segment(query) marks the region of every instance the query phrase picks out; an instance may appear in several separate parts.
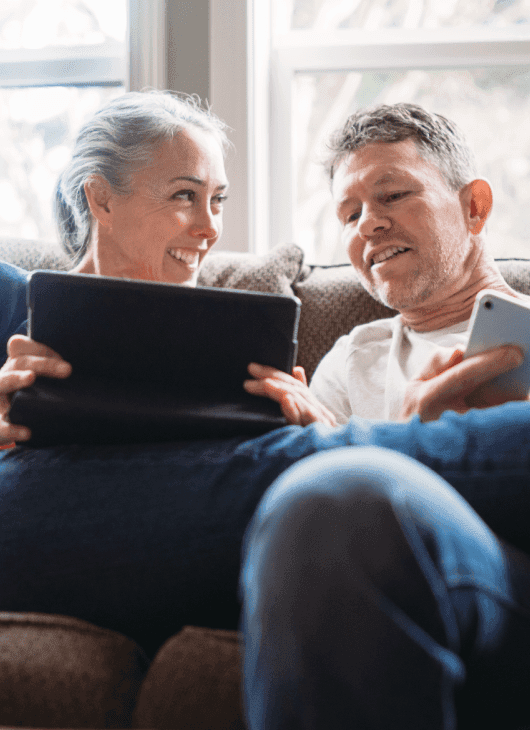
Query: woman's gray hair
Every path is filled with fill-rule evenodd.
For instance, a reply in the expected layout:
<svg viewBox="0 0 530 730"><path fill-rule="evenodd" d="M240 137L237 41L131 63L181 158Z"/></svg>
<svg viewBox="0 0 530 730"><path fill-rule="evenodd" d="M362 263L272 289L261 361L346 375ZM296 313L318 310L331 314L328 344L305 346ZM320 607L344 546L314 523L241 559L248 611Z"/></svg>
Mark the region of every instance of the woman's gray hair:
<svg viewBox="0 0 530 730"><path fill-rule="evenodd" d="M94 176L100 176L108 182L112 190L120 194L130 194L131 177L134 171L148 162L155 148L164 140L171 140L183 129L194 126L209 132L217 139L224 154L229 146L225 124L207 109L202 108L199 97L167 92L150 91L146 92L129 92L114 99L97 112L82 128L77 136L71 161L58 180L55 197L55 217L61 245L74 263L82 258L90 244L92 219L84 189L85 184Z"/></svg>
<svg viewBox="0 0 530 730"><path fill-rule="evenodd" d="M420 106L408 103L400 103L393 105L382 105L360 110L351 115L343 126L333 134L328 144L329 155L324 164L331 182L338 166L351 153L370 143L390 143L402 141L409 138L413 139L421 155L436 165L450 189L457 191L476 177L476 166L473 154L468 145L463 134L455 124L441 115L428 112Z"/></svg>

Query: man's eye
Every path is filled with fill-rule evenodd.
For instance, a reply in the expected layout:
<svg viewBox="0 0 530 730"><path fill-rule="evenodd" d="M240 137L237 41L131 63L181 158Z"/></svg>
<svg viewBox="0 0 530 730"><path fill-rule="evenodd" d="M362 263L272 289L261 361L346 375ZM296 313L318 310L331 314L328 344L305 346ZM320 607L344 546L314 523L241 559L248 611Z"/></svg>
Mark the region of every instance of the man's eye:
<svg viewBox="0 0 530 730"><path fill-rule="evenodd" d="M392 202L396 200L398 200L403 197L408 193L404 192L396 192L388 195L387 196L387 201Z"/></svg>
<svg viewBox="0 0 530 730"><path fill-rule="evenodd" d="M347 223L355 222L356 221L360 218L361 212L359 211L356 212L351 214L347 217Z"/></svg>

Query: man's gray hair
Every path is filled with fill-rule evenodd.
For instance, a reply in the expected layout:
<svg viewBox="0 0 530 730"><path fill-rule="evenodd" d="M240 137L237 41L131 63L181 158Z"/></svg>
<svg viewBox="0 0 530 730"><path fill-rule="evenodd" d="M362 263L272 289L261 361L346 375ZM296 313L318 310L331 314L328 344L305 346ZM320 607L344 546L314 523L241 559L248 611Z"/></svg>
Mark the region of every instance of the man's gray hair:
<svg viewBox="0 0 530 730"><path fill-rule="evenodd" d="M329 154L325 164L326 171L331 182L337 168L348 155L370 143L392 143L412 138L422 156L436 165L450 189L457 191L476 177L476 165L474 157L462 133L456 125L442 115L431 113L416 104L400 103L393 105L380 105L357 111L349 117L343 127L333 134L328 144Z"/></svg>
<svg viewBox="0 0 530 730"><path fill-rule="evenodd" d="M207 109L202 108L199 97L167 92L150 91L146 92L130 92L120 96L105 105L82 128L77 136L71 161L58 180L55 197L55 218L61 244L74 262L80 261L87 249L91 238L92 219L84 189L85 183L97 174L108 182L112 190L120 194L129 194L133 171L148 163L155 148L164 140L171 140L183 129L194 126L209 132L217 139L224 154L229 145L225 130L226 125Z"/></svg>

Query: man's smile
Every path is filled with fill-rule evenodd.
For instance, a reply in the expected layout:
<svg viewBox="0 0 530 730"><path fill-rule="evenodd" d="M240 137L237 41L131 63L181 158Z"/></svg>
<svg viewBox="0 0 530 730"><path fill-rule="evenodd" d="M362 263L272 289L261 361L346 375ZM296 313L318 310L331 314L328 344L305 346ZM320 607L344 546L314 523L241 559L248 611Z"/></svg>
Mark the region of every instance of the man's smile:
<svg viewBox="0 0 530 730"><path fill-rule="evenodd" d="M381 263L389 259L394 258L399 255L409 250L409 248L400 246L389 246L384 250L374 255L370 260L370 265L371 267Z"/></svg>

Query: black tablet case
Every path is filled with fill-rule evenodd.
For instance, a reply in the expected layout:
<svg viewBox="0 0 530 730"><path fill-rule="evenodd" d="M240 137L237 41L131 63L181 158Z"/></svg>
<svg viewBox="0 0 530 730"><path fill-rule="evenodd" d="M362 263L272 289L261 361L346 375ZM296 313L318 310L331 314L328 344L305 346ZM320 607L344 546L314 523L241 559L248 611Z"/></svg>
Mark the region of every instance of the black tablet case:
<svg viewBox="0 0 530 730"><path fill-rule="evenodd" d="M242 385L249 362L256 362L290 372L296 359L299 300L286 296L223 289L174 285L56 272L35 271L30 277L28 288L28 334L35 340L51 347L73 366L72 375L63 381L39 376L34 385L13 395L9 416L12 423L30 427L33 436L28 444L35 447L79 443L127 443L258 435L286 424L278 404L269 399L247 394Z"/></svg>

